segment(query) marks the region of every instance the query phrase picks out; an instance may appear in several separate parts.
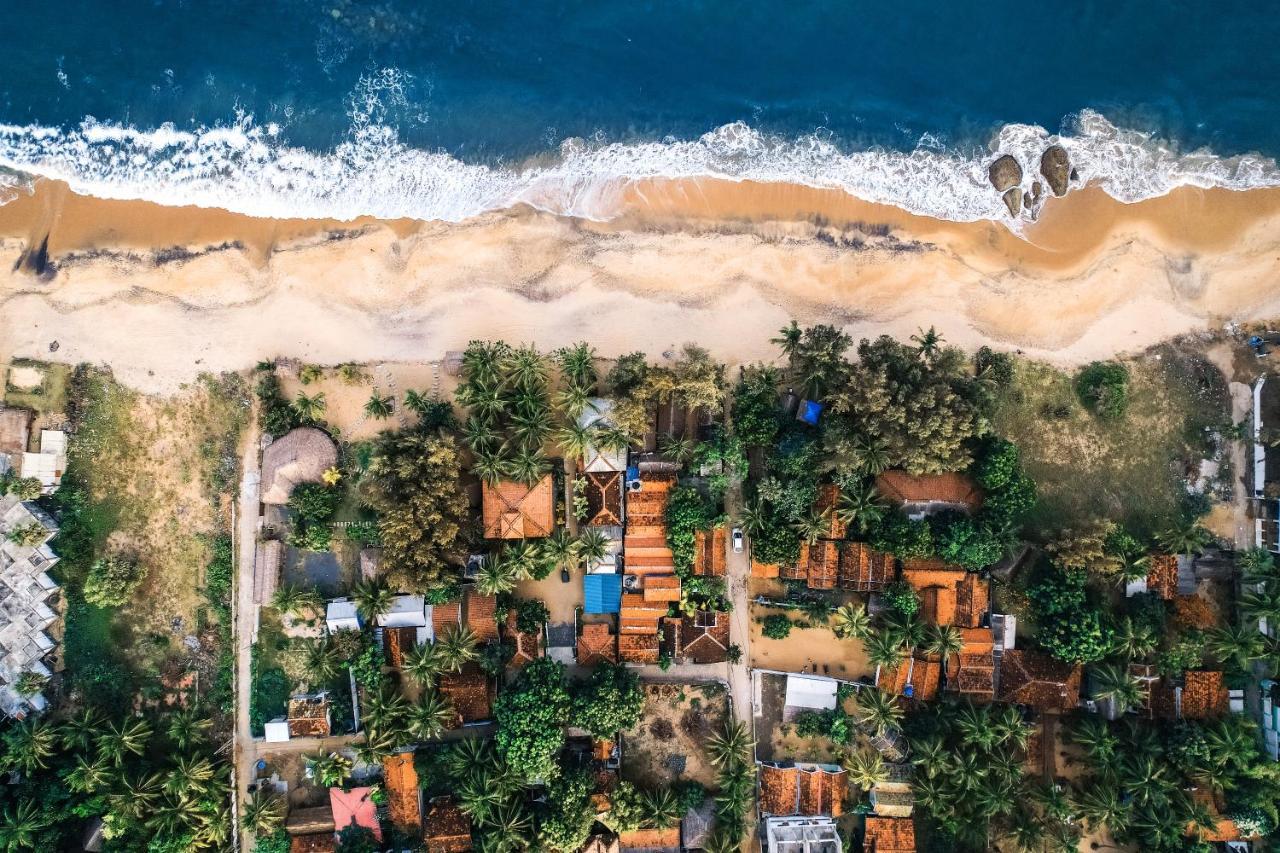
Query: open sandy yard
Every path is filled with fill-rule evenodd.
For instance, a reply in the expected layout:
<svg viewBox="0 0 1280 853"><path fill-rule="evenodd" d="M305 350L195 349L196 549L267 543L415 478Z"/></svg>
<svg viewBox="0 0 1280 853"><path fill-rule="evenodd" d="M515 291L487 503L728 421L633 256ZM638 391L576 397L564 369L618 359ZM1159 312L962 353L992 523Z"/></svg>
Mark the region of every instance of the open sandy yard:
<svg viewBox="0 0 1280 853"><path fill-rule="evenodd" d="M712 734L722 729L728 712L727 691L719 682L691 683L644 682L645 700L643 717L637 727L623 734L623 777L640 785L664 784L680 779L696 781L710 787L714 785L716 771L703 753L703 745Z"/></svg>

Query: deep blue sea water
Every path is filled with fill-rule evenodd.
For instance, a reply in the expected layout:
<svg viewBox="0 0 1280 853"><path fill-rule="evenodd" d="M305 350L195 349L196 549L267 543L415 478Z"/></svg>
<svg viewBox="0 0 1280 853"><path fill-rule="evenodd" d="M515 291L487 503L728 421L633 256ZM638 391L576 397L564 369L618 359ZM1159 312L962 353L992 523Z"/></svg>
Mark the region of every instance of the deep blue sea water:
<svg viewBox="0 0 1280 853"><path fill-rule="evenodd" d="M1280 151L1280 11L1260 3L1154 2L1011 3L877 2L460 2L260 0L99 0L93 3L10 0L3 9L9 36L0 57L0 166L67 179L83 193L219 206L263 215L400 215L454 219L521 200L562 212L606 216L612 190L633 177L713 175L842 187L864 197L955 220L1002 216L1003 209L985 181L985 165L995 151L1011 151L1027 164L1059 133L1083 176L1128 202L1186 183L1242 188L1279 182L1274 160Z"/></svg>

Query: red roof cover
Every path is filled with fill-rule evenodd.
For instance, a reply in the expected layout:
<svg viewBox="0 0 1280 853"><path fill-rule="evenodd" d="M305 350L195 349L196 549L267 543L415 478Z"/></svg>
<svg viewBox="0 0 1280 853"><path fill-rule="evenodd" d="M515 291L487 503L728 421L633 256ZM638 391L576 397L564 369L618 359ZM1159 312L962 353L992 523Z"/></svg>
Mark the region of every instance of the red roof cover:
<svg viewBox="0 0 1280 853"><path fill-rule="evenodd" d="M370 830L380 842L382 838L381 829L376 814L377 808L372 799L372 788L368 787L353 788L349 791L344 791L340 788L330 787L330 802L336 829L339 833L353 824Z"/></svg>

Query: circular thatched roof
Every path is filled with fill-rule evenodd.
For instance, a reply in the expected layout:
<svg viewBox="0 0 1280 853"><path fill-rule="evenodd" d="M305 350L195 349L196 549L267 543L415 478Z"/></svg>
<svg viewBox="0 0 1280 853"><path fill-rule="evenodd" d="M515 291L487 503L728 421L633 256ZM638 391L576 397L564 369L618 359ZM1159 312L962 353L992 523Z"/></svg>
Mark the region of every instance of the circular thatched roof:
<svg viewBox="0 0 1280 853"><path fill-rule="evenodd" d="M321 430L302 426L273 441L263 452L261 479L261 502L268 504L281 505L287 503L291 493L296 486L303 483L321 483L323 472L337 465L337 449L331 438Z"/></svg>

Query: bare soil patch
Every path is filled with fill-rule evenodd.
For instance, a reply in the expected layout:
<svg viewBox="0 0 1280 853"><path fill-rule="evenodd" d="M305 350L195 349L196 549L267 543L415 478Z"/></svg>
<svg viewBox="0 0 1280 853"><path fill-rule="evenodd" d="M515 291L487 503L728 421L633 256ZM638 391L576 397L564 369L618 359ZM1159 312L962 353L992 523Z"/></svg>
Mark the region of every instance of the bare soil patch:
<svg viewBox="0 0 1280 853"><path fill-rule="evenodd" d="M679 778L697 781L710 787L714 782L717 773L702 750L708 736L722 729L728 712L727 696L724 687L718 683L688 684L646 682L644 713L635 730L624 733L623 775L628 780L641 785L666 784Z"/></svg>

